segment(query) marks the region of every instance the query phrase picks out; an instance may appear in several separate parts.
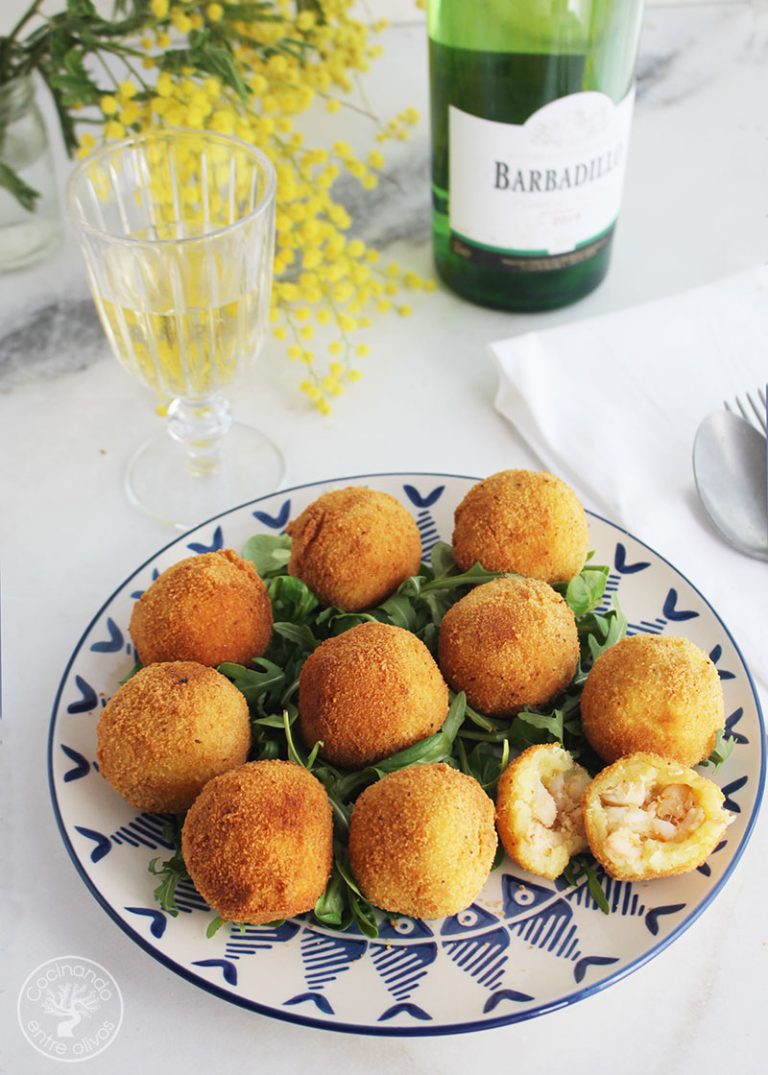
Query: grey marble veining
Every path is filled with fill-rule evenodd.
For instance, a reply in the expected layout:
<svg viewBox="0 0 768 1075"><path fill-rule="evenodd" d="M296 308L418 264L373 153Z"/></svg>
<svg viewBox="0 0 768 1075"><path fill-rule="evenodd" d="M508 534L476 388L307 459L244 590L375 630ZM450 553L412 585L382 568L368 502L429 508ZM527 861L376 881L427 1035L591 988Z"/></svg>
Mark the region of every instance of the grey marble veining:
<svg viewBox="0 0 768 1075"><path fill-rule="evenodd" d="M339 181L334 189L334 195L348 210L353 220L352 234L381 250L398 241L407 240L416 243L426 241L430 234L430 161L428 136L423 132L410 142L407 155L398 166L383 176L378 187L372 191L364 190L354 179Z"/></svg>
<svg viewBox="0 0 768 1075"><path fill-rule="evenodd" d="M646 10L641 37L637 68L637 99L647 108L667 107L693 95L724 75L730 74L741 64L763 66L768 58L768 7L763 0L746 1L738 4L717 3L697 6L694 12L689 6Z"/></svg>
<svg viewBox="0 0 768 1075"><path fill-rule="evenodd" d="M53 377L85 369L107 353L107 344L92 300L60 298L36 309L32 318L0 336L0 391L7 392L20 383L34 379Z"/></svg>

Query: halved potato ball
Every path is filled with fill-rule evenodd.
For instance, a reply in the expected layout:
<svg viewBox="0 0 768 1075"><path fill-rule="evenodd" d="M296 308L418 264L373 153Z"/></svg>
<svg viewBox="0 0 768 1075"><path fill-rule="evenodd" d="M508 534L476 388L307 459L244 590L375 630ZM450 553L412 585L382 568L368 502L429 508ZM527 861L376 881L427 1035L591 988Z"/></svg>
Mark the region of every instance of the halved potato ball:
<svg viewBox="0 0 768 1075"><path fill-rule="evenodd" d="M531 873L551 879L557 878L567 866L571 856L587 849L582 810L583 796L591 778L588 772L574 761L569 753L558 743L531 746L520 754L503 772L498 783L496 810L497 829L508 856Z"/></svg>
<svg viewBox="0 0 768 1075"><path fill-rule="evenodd" d="M334 764L349 768L358 769L389 756L438 731L446 717L449 703L447 686L427 647L411 632L395 626L368 622L324 641L305 661L299 677L299 726L304 743L311 748L318 739L322 741L321 755Z"/></svg>
<svg viewBox="0 0 768 1075"><path fill-rule="evenodd" d="M588 675L581 697L581 716L583 730L592 747L603 760L611 762L624 755L640 751L650 751L675 760L684 765L695 765L710 754L715 745L717 730L724 728L724 705L722 689L716 668L706 653L688 639L671 636L635 635L622 640L599 656Z"/></svg>
<svg viewBox="0 0 768 1075"><path fill-rule="evenodd" d="M288 761L270 760L247 763L207 783L185 818L182 833L182 854L191 879L204 899L226 920L260 924L287 918L311 910L328 883L332 859L332 816L329 800L321 783L305 769Z"/></svg>
<svg viewBox="0 0 768 1075"><path fill-rule="evenodd" d="M638 752L622 758L599 773L587 789L584 800L585 827L590 849L609 875L620 880L643 880L688 872L701 865L718 844L733 815L723 808L724 795L716 784L677 762L649 753Z"/></svg>
<svg viewBox="0 0 768 1075"><path fill-rule="evenodd" d="M350 824L349 853L351 870L364 896L384 911L420 918L436 918L458 913L474 901L489 875L497 844L493 804L476 780L444 764L418 765L389 774L363 791L355 805Z"/></svg>
<svg viewBox="0 0 768 1075"><path fill-rule="evenodd" d="M186 810L209 779L246 761L251 744L248 707L242 694L221 673L193 661L150 664L136 673L113 696L102 710L97 727L97 755L101 775L132 805L143 810L169 812Z"/></svg>
<svg viewBox="0 0 768 1075"><path fill-rule="evenodd" d="M301 579L318 597L322 603L350 611L358 611L374 607L392 594L403 581L418 571L421 559L421 540L415 521L406 508L391 495L362 487L350 487L323 494L288 525L287 530L292 539L288 573Z"/></svg>
<svg viewBox="0 0 768 1075"><path fill-rule="evenodd" d="M478 561L488 570L517 573L550 582L569 580L580 572L587 558L589 536L585 510L573 490L561 479L549 473L516 469L498 472L473 486L456 509L453 543L457 565L465 571Z"/></svg>
<svg viewBox="0 0 768 1075"><path fill-rule="evenodd" d="M574 614L561 596L546 583L531 578L511 577L496 579L476 587L447 611L440 626L438 653L439 665L452 689L465 691L470 705L486 714L505 717L513 715L525 706L540 706L550 701L569 684L576 671L579 655L579 643Z"/></svg>
<svg viewBox="0 0 768 1075"><path fill-rule="evenodd" d="M245 664L265 651L271 639L272 627L272 608L266 588L253 564L228 549L189 557L166 569L148 588L134 606L130 623L130 631L138 657L145 666L158 661L192 660L211 666L224 662Z"/></svg>

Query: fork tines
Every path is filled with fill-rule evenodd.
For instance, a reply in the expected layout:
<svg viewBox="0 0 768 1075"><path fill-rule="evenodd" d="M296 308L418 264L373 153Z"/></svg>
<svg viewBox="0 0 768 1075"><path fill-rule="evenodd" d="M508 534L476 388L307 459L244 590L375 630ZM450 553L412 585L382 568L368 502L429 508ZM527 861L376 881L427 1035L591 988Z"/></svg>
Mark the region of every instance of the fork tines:
<svg viewBox="0 0 768 1075"><path fill-rule="evenodd" d="M725 409L739 414L749 423L758 427L764 434L768 435L768 405L765 387L759 387L756 396L752 393L745 393L745 402L739 397L735 397L735 407L726 400L724 403Z"/></svg>

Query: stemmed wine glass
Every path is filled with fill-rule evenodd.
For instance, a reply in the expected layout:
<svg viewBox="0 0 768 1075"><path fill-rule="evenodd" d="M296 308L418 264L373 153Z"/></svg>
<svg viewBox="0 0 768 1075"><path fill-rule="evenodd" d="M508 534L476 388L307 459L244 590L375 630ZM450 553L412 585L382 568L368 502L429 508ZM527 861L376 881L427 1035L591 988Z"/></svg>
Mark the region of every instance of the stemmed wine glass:
<svg viewBox="0 0 768 1075"><path fill-rule="evenodd" d="M262 152L237 138L206 131L156 131L105 146L78 164L68 183L68 205L83 250L91 291L102 323L116 357L130 373L168 402L167 431L140 447L129 463L125 482L130 500L150 515L182 528L278 487L284 473L283 455L259 430L233 422L225 393L253 364L268 326L274 250L275 172Z"/></svg>

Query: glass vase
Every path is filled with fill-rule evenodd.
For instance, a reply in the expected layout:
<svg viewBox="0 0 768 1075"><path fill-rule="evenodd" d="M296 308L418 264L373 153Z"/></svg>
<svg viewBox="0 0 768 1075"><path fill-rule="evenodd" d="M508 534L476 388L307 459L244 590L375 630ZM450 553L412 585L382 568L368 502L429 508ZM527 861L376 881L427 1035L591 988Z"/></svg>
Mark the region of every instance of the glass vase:
<svg viewBox="0 0 768 1075"><path fill-rule="evenodd" d="M28 267L45 258L58 246L62 233L61 214L49 141L44 121L36 102L34 85L31 75L17 77L0 87L0 271L9 272ZM19 182L27 189L39 193L32 208L27 208L12 191Z"/></svg>

